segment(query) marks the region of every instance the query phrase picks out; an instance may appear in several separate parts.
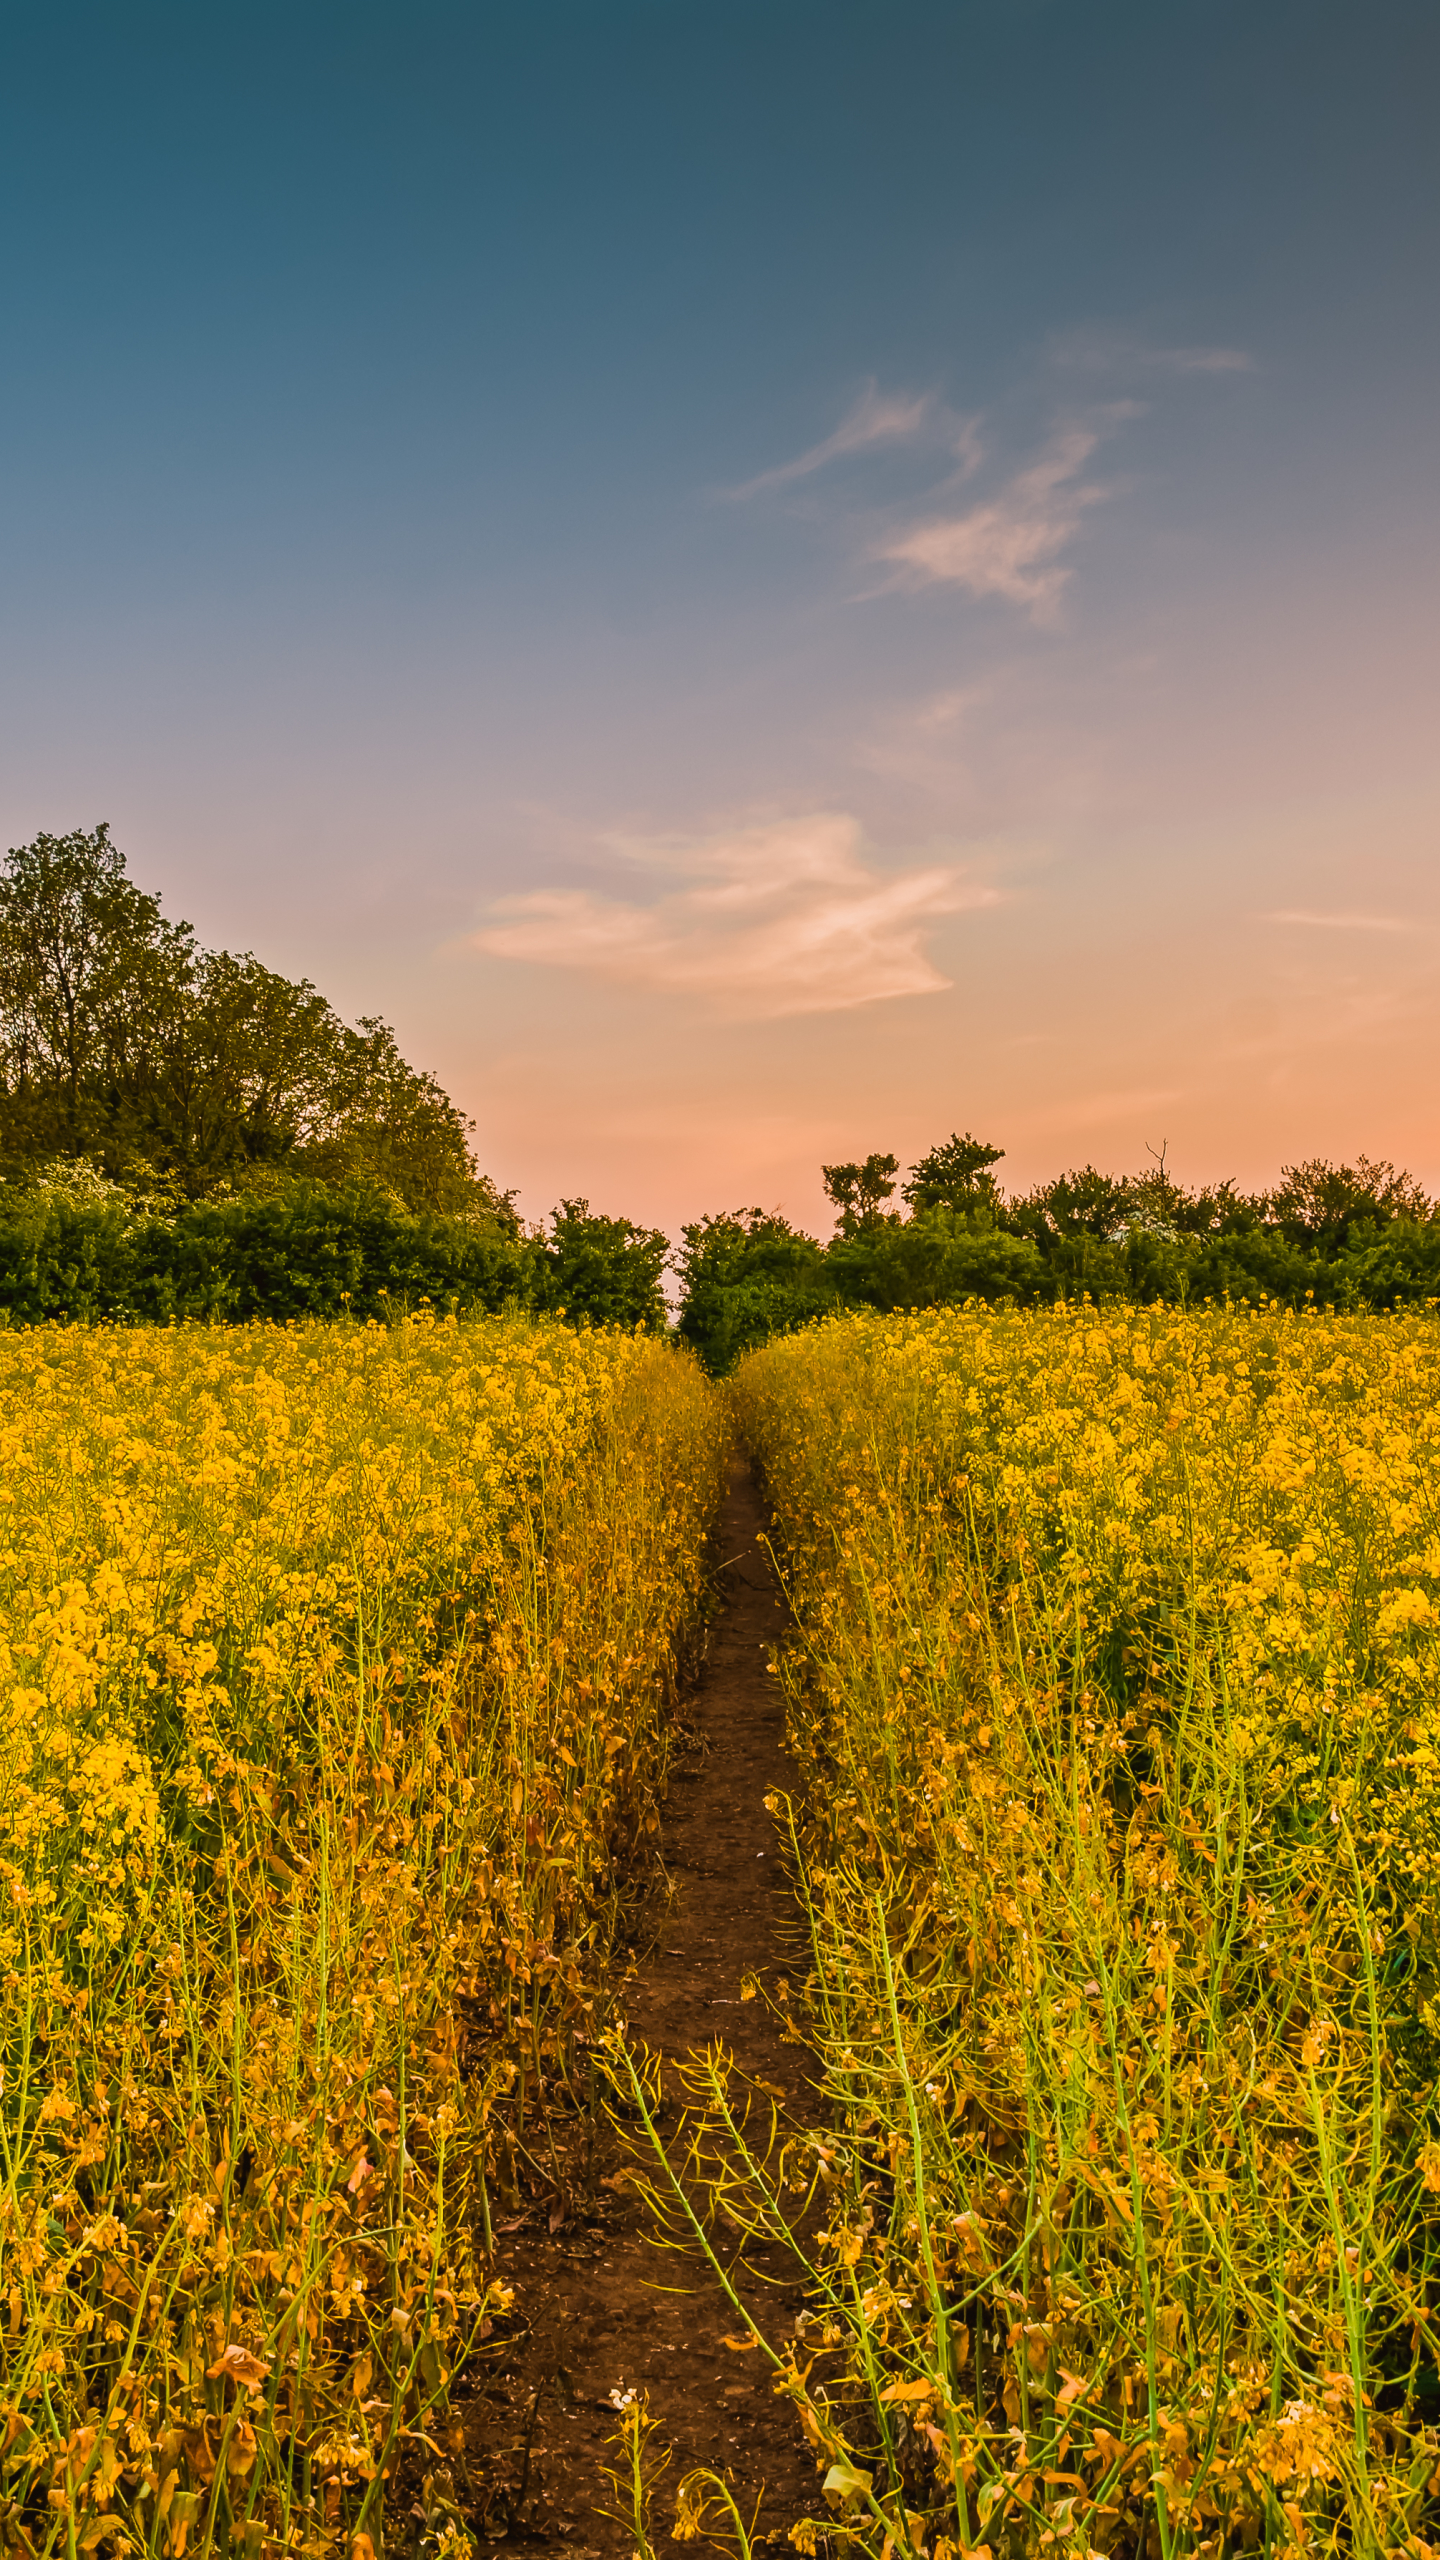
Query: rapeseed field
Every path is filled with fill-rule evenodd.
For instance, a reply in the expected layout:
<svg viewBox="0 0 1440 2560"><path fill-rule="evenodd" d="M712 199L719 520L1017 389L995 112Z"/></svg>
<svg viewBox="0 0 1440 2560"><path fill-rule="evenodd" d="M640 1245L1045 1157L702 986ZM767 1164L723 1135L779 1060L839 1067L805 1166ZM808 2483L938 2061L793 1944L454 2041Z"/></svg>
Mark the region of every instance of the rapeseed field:
<svg viewBox="0 0 1440 2560"><path fill-rule="evenodd" d="M748 2322L745 2231L790 2240L810 2295L799 2341L768 2350L824 2471L831 2551L1168 2560L1287 2550L1428 2554L1440 2541L1440 1516L1440 1337L1431 1318L1076 1308L838 1319L753 1353L735 1375L733 1415L762 1463L795 1626L778 1665L800 1777L789 1818L810 1973L785 1998L814 2055L822 2124L754 2140L718 2052L694 2062L689 2225ZM671 1687L697 1615L726 1447L725 1409L688 1359L653 1339L424 1316L388 1327L82 1330L0 1335L0 1640L8 1704L0 1749L0 2534L17 2552L346 2553L372 2560L403 2486L409 2539L460 2554L469 2536L444 2484L455 2380L511 2301L493 2275L493 2223L563 2171L567 2125L623 2067L608 2008L622 1882L656 1838ZM709 2531L692 2482L675 2530ZM721 2496L722 2539L751 2531Z"/></svg>
<svg viewBox="0 0 1440 2560"><path fill-rule="evenodd" d="M810 1922L812 2020L831 2125L778 2162L746 2150L715 2106L701 2142L732 2222L788 2223L816 2305L781 2386L795 2395L825 2470L835 2538L880 2553L1114 2553L1163 2560L1246 2551L1429 2552L1440 2538L1440 1511L1440 1333L1432 1317L1065 1308L839 1320L761 1348L736 1373L738 1416L764 1468L796 1630L781 1665L803 1784L793 1810L796 1867ZM810 2178L823 2202L818 2240L793 2200Z"/></svg>
<svg viewBox="0 0 1440 2560"><path fill-rule="evenodd" d="M33 1331L0 1336L0 1657L7 1698L0 1767L0 2541L19 2552L372 2552L388 2485L404 2474L433 2548L463 2542L443 2495L447 2400L456 2370L509 2300L486 2269L493 2212L552 2164L554 2123L584 2098L603 2010L619 1867L654 1833L665 1764L665 1700L695 1616L724 1450L719 1406L689 1358L651 1340L512 1322L419 1320L365 1327Z"/></svg>

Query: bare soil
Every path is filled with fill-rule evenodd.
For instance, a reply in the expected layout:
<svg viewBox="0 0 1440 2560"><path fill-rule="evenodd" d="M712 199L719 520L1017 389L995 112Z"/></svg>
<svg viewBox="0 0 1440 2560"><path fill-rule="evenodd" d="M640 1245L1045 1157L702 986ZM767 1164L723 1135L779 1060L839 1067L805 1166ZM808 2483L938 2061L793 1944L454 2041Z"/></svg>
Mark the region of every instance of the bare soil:
<svg viewBox="0 0 1440 2560"><path fill-rule="evenodd" d="M702 2257L659 2247L625 2178L638 2156L603 2118L570 2199L538 2206L497 2238L497 2272L516 2289L517 2334L491 2342L454 2440L454 2506L484 2538L623 2560L636 2542L606 2471L621 2467L615 2395L642 2391L657 2425L651 2457L671 2456L655 2495L652 2528L658 2546L670 2538L676 2482L700 2464L729 2475L746 2518L760 2501L759 2536L781 2542L797 2517L821 2513L816 2470L790 2403L773 2395L764 2357L725 2347L737 2319ZM680 2118L674 2063L719 2040L744 2072L785 2094L797 2123L812 2116L805 2047L783 2030L764 1995L804 1969L794 1898L766 1794L794 1783L783 1745L781 1693L767 1663L784 1623L783 1604L762 1538L765 1518L752 1474L734 1464L720 1531L722 1599L699 1676L685 1704L686 1739L674 1768L663 1831L661 1876L645 1907L631 1974L620 1995L631 2038L664 2057L662 2129L671 2140ZM788 2337L802 2304L781 2257L751 2245L741 2291L774 2344ZM741 1998L745 1979L758 1983L761 1997Z"/></svg>

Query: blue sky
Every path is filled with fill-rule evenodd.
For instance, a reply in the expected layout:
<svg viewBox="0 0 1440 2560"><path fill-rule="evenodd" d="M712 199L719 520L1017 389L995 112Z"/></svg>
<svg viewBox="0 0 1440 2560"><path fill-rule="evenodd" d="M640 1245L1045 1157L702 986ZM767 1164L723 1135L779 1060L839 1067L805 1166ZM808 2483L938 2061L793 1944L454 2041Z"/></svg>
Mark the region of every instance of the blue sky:
<svg viewBox="0 0 1440 2560"><path fill-rule="evenodd" d="M1182 1171L1258 1179L1296 1153L1388 1152L1440 1183L1435 1073L1440 354L1434 322L1440 24L1432 5L1061 5L652 5L78 9L11 8L0 31L0 814L8 843L108 816L136 874L204 933L312 977L348 1011L382 1011L477 1117L481 1158L537 1215L564 1191L667 1223L750 1198L816 1215L820 1158L981 1129L1018 1181L1082 1160L1128 1166L1164 1140Z"/></svg>

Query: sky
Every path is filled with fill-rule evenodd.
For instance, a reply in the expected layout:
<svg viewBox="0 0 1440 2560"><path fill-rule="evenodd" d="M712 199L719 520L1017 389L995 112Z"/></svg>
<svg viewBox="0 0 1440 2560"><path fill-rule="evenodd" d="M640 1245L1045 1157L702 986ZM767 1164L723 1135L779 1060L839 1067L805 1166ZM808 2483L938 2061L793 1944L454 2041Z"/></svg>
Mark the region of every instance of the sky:
<svg viewBox="0 0 1440 2560"><path fill-rule="evenodd" d="M247 0L244 9L11 0L0 29L0 842L108 821L134 876L203 937L312 979L347 1016L380 1012L474 1118L479 1161L533 1218L566 1196L663 1226L755 1203L826 1231L820 1164L883 1149L907 1163L957 1129L1002 1145L1012 1188L1083 1163L1261 1185L1299 1157L1390 1156L1440 1190L1440 650L1440 156L1433 148L1440 14L1423 0L467 0Z"/></svg>

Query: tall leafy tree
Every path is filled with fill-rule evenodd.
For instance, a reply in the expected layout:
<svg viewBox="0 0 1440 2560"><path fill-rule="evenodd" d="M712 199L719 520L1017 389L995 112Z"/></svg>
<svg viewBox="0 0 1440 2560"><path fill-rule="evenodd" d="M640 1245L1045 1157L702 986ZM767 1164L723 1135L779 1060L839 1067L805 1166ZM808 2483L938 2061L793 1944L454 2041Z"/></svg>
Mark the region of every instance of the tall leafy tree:
<svg viewBox="0 0 1440 2560"><path fill-rule="evenodd" d="M1264 1204L1270 1220L1289 1240L1326 1252L1337 1252L1357 1234L1381 1231L1398 1219L1421 1224L1432 1214L1432 1205L1419 1182L1387 1160L1373 1161L1362 1153L1353 1166L1316 1158L1282 1168L1282 1183L1267 1196Z"/></svg>
<svg viewBox="0 0 1440 2560"><path fill-rule="evenodd" d="M92 832L38 836L30 846L11 850L0 884L0 1073L4 1079L5 1133L9 1151L20 1154L81 1153L103 1144L133 1111L182 1004L196 963L191 928L164 920L158 900L129 882L122 857L103 823Z"/></svg>
<svg viewBox="0 0 1440 2560"><path fill-rule="evenodd" d="M841 1235L852 1236L885 1215L885 1204L894 1194L898 1159L892 1154L873 1152L864 1160L822 1166L823 1189L837 1211Z"/></svg>
<svg viewBox="0 0 1440 2560"><path fill-rule="evenodd" d="M999 1188L990 1168L1002 1160L1005 1152L966 1133L963 1137L957 1134L928 1152L911 1170L910 1179L902 1186L902 1196L918 1212L942 1207L961 1212L983 1207L995 1210L999 1204Z"/></svg>
<svg viewBox="0 0 1440 2560"><path fill-rule="evenodd" d="M248 953L207 952L187 924L167 921L158 899L130 882L123 857L103 825L11 850L0 878L0 1153L11 1165L88 1155L121 1179L145 1171L171 1179L187 1197L284 1173L380 1185L413 1209L477 1213L514 1228L509 1206L474 1166L469 1125L434 1077L407 1064L389 1027L375 1016L347 1026L309 980L290 981Z"/></svg>

